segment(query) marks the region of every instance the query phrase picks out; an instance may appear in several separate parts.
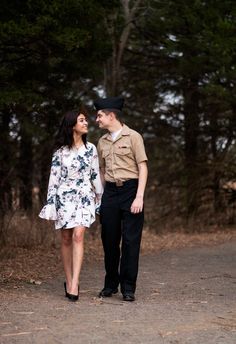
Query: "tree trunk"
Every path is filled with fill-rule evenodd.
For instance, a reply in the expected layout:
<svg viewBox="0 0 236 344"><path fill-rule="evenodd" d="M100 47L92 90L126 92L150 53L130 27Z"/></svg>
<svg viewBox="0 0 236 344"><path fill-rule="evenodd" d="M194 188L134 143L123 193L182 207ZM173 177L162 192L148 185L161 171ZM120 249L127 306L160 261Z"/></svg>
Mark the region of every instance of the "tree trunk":
<svg viewBox="0 0 236 344"><path fill-rule="evenodd" d="M199 176L197 160L198 160L198 139L199 129L198 100L198 96L197 87L195 82L190 81L187 87L184 92L184 103L185 125L185 161L186 183L186 190L187 212L187 217L192 216L197 209L199 205L198 197L199 181Z"/></svg>
<svg viewBox="0 0 236 344"><path fill-rule="evenodd" d="M113 15L111 19L111 23L108 27L108 30L111 36L112 44L112 57L107 63L105 67L104 76L104 82L105 88L109 95L117 95L121 90L121 65L124 52L126 45L127 45L131 30L133 25L133 21L138 10L140 4L142 0L137 0L133 2L133 6L130 8L131 0L120 0L124 17L124 25L122 30L119 36L117 38L116 28L116 24L117 14Z"/></svg>
<svg viewBox="0 0 236 344"><path fill-rule="evenodd" d="M30 114L23 114L20 118L20 146L19 153L18 174L20 182L20 208L26 210L32 210L32 175L33 171L32 140L32 134L30 131L30 124L31 118Z"/></svg>
<svg viewBox="0 0 236 344"><path fill-rule="evenodd" d="M1 116L0 123L0 133L1 131L0 140L0 148L1 146L0 158L1 162L0 167L0 241L3 246L5 244L4 227L4 216L7 211L11 209L12 206L11 187L10 179L11 167L9 163L10 159L9 160L9 155L11 151L9 145L10 145L9 140L9 126L11 119L11 115L9 109L4 109L0 116Z"/></svg>
<svg viewBox="0 0 236 344"><path fill-rule="evenodd" d="M211 149L213 161L213 185L214 205L214 210L216 213L221 209L222 205L222 203L220 197L220 173L219 168L217 162L218 159L217 154L217 145L216 147L217 141L217 134L218 130L217 123L217 114L212 112L210 120L211 136Z"/></svg>

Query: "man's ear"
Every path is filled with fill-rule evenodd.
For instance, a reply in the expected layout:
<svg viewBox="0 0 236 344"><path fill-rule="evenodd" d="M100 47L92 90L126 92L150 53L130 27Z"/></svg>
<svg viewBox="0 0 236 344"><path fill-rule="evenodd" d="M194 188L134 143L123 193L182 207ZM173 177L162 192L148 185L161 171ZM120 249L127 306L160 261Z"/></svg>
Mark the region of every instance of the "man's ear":
<svg viewBox="0 0 236 344"><path fill-rule="evenodd" d="M116 116L114 112L110 112L111 119L113 120L117 117Z"/></svg>

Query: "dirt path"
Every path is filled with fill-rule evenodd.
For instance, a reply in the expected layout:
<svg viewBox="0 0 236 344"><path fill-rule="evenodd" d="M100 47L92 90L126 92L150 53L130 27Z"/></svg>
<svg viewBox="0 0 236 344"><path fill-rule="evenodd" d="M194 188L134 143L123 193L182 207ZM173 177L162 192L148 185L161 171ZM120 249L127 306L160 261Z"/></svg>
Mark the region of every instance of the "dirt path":
<svg viewBox="0 0 236 344"><path fill-rule="evenodd" d="M159 254L142 256L140 260L140 271L136 296L137 300L133 303L123 302L120 293L108 299L100 300L96 296L103 283L103 262L85 262L82 275L81 296L79 303L70 303L63 297L63 274L55 279L48 280L40 285L21 283L14 288L14 284L1 284L0 292L1 302L0 335L0 343L32 343L40 344L51 343L87 344L114 343L127 343L186 344L236 344L236 241L212 247L191 248L158 253Z"/></svg>

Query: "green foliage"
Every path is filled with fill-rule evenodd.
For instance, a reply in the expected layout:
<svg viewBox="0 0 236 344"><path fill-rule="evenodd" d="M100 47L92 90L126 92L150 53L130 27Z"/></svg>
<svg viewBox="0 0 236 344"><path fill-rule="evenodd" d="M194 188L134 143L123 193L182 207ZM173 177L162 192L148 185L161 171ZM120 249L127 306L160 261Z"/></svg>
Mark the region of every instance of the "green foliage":
<svg viewBox="0 0 236 344"><path fill-rule="evenodd" d="M82 1L72 0L64 2L55 0L49 1L24 1L14 1L8 2L2 1L2 14L0 29L0 52L2 57L0 75L5 90L0 99L0 104L11 104L19 101L28 104L43 102L45 95L41 88L49 88L55 88L55 83L66 91L71 85L72 80L89 77L96 77L102 71L97 68L97 64L105 59L110 50L109 42L106 35L102 20L98 21L97 18L105 16L110 9L103 7L96 1Z"/></svg>
<svg viewBox="0 0 236 344"><path fill-rule="evenodd" d="M232 176L228 176L226 165L232 163L227 153L229 148L235 144L236 132L235 82L236 40L235 32L236 26L236 3L232 1L211 1L196 0L189 2L183 0L155 1L146 1L147 6L146 11L136 19L135 25L138 29L132 36L125 58L123 77L123 83L128 86L124 89L129 95L130 114L138 113L140 126L147 136L158 142L159 147L155 166L158 176L158 180L171 185L177 185L186 191L186 208L182 199L180 202L185 210L192 214L200 208L204 192L213 192L215 198L220 197L217 189L222 181ZM176 150L179 155L182 159L176 159ZM166 168L162 169L163 161Z"/></svg>
<svg viewBox="0 0 236 344"><path fill-rule="evenodd" d="M183 0L143 0L140 4L132 22L132 28L121 60L119 90L126 96L125 121L143 133L147 144L151 170L150 175L161 188L160 202L169 200L168 191L173 189L175 195L172 204L178 204L176 212L181 215L196 214L202 206L202 199L209 195L215 211L219 211L222 195L219 191L222 183L232 178L235 172L236 108L235 84L236 80L236 35L236 3L232 0L194 0L190 2ZM117 71L111 68L104 78L104 66L111 66L117 53L125 23L124 13L120 1L70 0L66 1L52 0L14 0L10 2L3 0L1 5L0 42L0 74L3 90L0 96L0 127L3 133L1 142L11 154L10 162L4 163L4 171L10 170L11 174L0 196L0 200L4 198L3 193L14 184L14 188L25 184L24 177L28 166L32 166L32 180L45 191L53 141L63 111L77 107L81 100L90 103L98 88L108 87L105 91L109 92L109 84ZM27 162L23 164L20 159L25 153ZM171 201L169 207L171 214L172 208ZM130 7L136 2L131 0Z"/></svg>

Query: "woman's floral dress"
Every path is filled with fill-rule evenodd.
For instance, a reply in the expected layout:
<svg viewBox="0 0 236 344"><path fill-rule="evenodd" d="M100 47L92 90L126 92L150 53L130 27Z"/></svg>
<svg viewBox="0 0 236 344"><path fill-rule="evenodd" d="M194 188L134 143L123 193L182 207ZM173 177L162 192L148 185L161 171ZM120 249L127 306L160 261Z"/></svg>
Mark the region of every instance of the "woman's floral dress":
<svg viewBox="0 0 236 344"><path fill-rule="evenodd" d="M97 150L95 146L91 143L87 142L86 147L84 145L79 148L70 148L64 146L59 149L53 154L51 170L49 181L47 197L47 204L44 206L39 215L42 218L49 220L55 220L55 229L65 229L72 228L76 226L80 226L89 227L95 220L95 212L99 212L103 188L100 177Z"/></svg>

